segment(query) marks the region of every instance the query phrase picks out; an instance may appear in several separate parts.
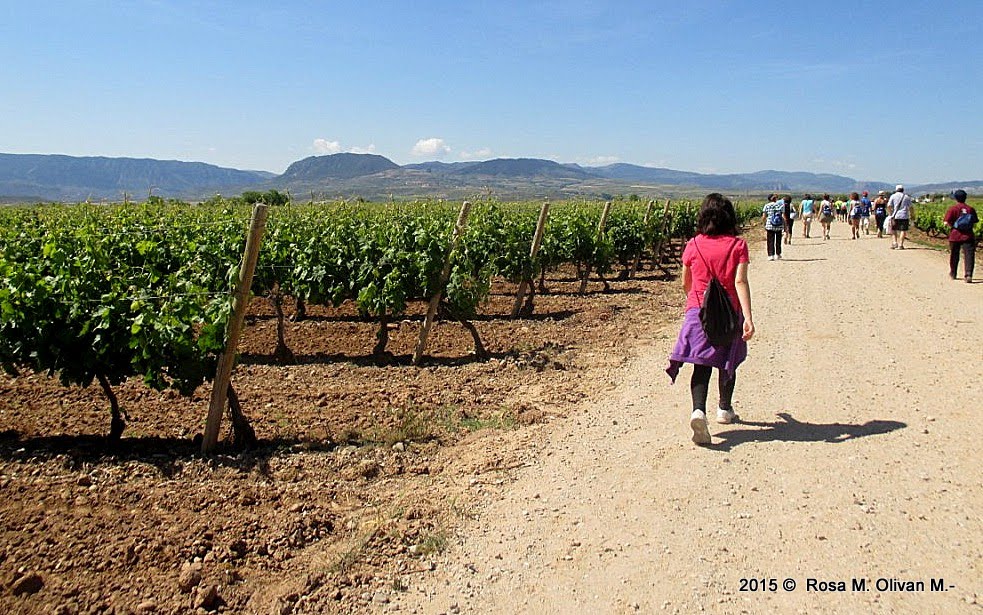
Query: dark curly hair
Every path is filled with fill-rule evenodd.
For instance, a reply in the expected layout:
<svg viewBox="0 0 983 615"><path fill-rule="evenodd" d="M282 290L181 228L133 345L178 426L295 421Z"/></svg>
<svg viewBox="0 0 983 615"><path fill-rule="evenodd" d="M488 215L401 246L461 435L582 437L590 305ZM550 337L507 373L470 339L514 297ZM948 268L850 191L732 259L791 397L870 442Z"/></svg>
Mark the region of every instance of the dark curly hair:
<svg viewBox="0 0 983 615"><path fill-rule="evenodd" d="M697 232L703 234L711 236L722 235L739 235L736 212L731 201L719 193L711 193L706 196L701 206L697 219Z"/></svg>

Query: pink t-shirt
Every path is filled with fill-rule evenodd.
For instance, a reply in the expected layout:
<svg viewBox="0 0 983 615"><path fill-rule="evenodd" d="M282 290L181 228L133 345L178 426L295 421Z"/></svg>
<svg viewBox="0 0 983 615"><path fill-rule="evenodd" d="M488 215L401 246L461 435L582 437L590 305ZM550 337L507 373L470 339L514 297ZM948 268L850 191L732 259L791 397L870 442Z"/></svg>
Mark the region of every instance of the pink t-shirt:
<svg viewBox="0 0 983 615"><path fill-rule="evenodd" d="M749 263L749 251L747 242L743 239L729 235L711 236L700 234L688 242L683 252L682 263L692 271L692 286L687 296L686 309L701 307L704 293L709 284L711 277L708 265L726 290L736 310L740 313L740 305L736 290L735 280L737 268L740 263ZM694 241L698 243L699 253L694 245Z"/></svg>

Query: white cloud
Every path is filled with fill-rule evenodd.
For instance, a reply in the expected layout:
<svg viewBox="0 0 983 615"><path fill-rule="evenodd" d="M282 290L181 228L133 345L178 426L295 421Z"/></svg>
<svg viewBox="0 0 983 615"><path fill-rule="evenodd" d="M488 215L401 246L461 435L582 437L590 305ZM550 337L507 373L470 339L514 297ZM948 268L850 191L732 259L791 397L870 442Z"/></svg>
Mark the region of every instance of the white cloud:
<svg viewBox="0 0 983 615"><path fill-rule="evenodd" d="M451 148L447 145L443 139L437 138L420 139L412 148L411 153L415 156L435 156L439 157L443 155L451 152Z"/></svg>
<svg viewBox="0 0 983 615"><path fill-rule="evenodd" d="M339 141L331 141L322 138L318 138L313 140L312 147L313 151L318 154L335 154L345 152L359 154L364 154L375 153L376 149L375 145L343 147Z"/></svg>
<svg viewBox="0 0 983 615"><path fill-rule="evenodd" d="M616 156L597 156L588 160L588 166L603 166L616 163L620 161L620 158Z"/></svg>
<svg viewBox="0 0 983 615"><path fill-rule="evenodd" d="M316 138L313 142L312 147L315 152L321 154L335 154L341 152L341 147L339 141L331 141L321 138Z"/></svg>
<svg viewBox="0 0 983 615"><path fill-rule="evenodd" d="M459 151L458 158L462 160L482 160L490 158L492 155L492 150L489 148L481 148L474 151Z"/></svg>

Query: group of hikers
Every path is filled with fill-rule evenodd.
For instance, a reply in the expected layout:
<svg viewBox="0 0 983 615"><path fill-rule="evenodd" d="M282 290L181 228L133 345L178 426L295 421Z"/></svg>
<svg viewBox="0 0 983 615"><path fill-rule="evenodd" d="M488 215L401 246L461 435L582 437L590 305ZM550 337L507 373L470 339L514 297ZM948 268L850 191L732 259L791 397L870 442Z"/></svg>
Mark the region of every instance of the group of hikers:
<svg viewBox="0 0 983 615"><path fill-rule="evenodd" d="M791 244L795 222L802 220L802 238L810 238L814 221L819 221L823 240L829 240L832 223L837 220L850 223L851 239L857 239L872 232L871 217L878 237L892 236L892 249L904 249L911 220L914 215L913 200L905 193L903 185L897 185L894 193L890 195L882 189L872 201L868 191L852 192L846 200L838 199L833 201L829 194L824 194L818 203L809 193L796 205L790 196L771 195L761 211L767 234L767 248L769 260L780 260L782 256L782 244Z"/></svg>
<svg viewBox="0 0 983 615"><path fill-rule="evenodd" d="M718 192L706 196L697 216L697 235L687 243L682 256L682 284L687 296L684 318L666 370L674 383L684 363L694 365L690 385L692 401L690 420L693 441L699 445L710 445L708 395L713 367L718 371L718 404L715 415L716 423L729 424L740 420L732 404L738 366L747 358L747 343L755 335L748 278L749 250L747 242L740 237L735 209L731 201ZM903 249L913 210L912 201L899 184L892 196L881 190L873 202L867 194L850 193L850 198L841 205L825 194L819 204L808 194L796 207L788 196L772 196L763 207L763 216L767 232L769 261L781 259L781 245L791 243L794 222L802 220L802 236L809 239L813 219L818 217L824 240L830 239L830 226L844 208L850 224L853 240L870 233L870 217L874 216L878 237L893 235L892 249ZM965 281L972 282L976 241L973 228L980 222L976 210L966 204L967 193L961 189L951 193L955 200L944 216L945 224L950 227L950 278L955 280L960 254L964 257Z"/></svg>

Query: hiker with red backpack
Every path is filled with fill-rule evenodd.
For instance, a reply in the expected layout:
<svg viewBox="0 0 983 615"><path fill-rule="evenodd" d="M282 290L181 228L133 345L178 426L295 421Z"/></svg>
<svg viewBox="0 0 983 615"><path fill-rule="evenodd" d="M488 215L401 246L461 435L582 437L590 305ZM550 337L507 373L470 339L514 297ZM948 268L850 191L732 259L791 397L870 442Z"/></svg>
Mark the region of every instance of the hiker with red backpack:
<svg viewBox="0 0 983 615"><path fill-rule="evenodd" d="M706 415L706 406L712 369L718 369L719 404L715 419L724 425L739 419L732 406L737 368L747 357L747 342L754 334L748 278L749 251L747 242L738 236L737 218L732 202L719 193L712 193L705 198L697 217L697 235L687 243L682 256L682 282L687 296L685 316L666 371L674 383L682 364L689 363L695 367L691 381L692 411L690 418L693 442L700 445L711 444Z"/></svg>

